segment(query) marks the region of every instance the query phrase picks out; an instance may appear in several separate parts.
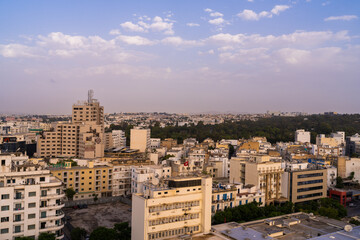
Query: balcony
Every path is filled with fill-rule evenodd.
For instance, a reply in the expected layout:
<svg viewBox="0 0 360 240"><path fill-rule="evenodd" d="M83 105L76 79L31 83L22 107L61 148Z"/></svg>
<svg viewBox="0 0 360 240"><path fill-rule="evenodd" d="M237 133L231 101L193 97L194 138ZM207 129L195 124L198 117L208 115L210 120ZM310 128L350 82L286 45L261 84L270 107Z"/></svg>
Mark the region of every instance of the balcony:
<svg viewBox="0 0 360 240"><path fill-rule="evenodd" d="M19 207L21 208L15 208L12 210L16 211L20 211L24 210L24 207Z"/></svg>
<svg viewBox="0 0 360 240"><path fill-rule="evenodd" d="M56 225L46 226L40 229L39 230L40 234L41 232L56 231L62 229L64 226L64 224L60 224Z"/></svg>
<svg viewBox="0 0 360 240"><path fill-rule="evenodd" d="M65 197L65 193L60 193L62 194L50 194L42 196L41 195L41 199L50 199L57 198L55 199L63 198Z"/></svg>
<svg viewBox="0 0 360 240"><path fill-rule="evenodd" d="M41 217L41 220L55 220L60 219L66 216L65 215L62 211L61 213L54 215L48 215L44 217Z"/></svg>

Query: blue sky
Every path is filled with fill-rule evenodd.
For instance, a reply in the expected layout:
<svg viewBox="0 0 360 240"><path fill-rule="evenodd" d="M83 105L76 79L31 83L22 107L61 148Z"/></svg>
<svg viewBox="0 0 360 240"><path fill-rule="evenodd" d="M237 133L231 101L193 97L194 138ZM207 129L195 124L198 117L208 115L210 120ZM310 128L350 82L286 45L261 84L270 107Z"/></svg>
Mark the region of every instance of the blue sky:
<svg viewBox="0 0 360 240"><path fill-rule="evenodd" d="M0 1L0 112L31 113L69 113L71 104L80 99L85 99L87 90L92 88L107 112L165 111L170 112L198 112L217 111L248 112L255 113L270 110L317 112L332 111L352 113L359 112L360 67L360 0L289 0L179 1L156 1Z"/></svg>

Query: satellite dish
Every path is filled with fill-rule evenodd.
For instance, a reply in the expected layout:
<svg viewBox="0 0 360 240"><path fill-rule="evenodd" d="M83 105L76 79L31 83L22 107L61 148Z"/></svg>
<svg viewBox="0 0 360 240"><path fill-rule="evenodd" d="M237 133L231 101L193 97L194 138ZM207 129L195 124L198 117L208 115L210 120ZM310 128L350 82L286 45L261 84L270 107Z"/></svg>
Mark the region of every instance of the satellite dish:
<svg viewBox="0 0 360 240"><path fill-rule="evenodd" d="M158 178L159 176L159 174L157 173L155 173L155 178Z"/></svg>
<svg viewBox="0 0 360 240"><path fill-rule="evenodd" d="M152 181L153 186L154 185L158 185L159 183L159 179L157 178L153 178Z"/></svg>
<svg viewBox="0 0 360 240"><path fill-rule="evenodd" d="M353 228L351 225L346 225L344 228L345 231L347 232L351 232Z"/></svg>

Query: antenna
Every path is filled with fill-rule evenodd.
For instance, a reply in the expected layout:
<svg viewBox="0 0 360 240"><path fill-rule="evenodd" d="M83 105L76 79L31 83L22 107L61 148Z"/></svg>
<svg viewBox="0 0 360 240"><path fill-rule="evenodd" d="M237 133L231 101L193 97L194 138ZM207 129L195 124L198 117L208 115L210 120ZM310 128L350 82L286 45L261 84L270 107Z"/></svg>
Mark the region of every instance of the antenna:
<svg viewBox="0 0 360 240"><path fill-rule="evenodd" d="M93 101L94 92L91 88L89 91L88 89L88 103L92 103Z"/></svg>

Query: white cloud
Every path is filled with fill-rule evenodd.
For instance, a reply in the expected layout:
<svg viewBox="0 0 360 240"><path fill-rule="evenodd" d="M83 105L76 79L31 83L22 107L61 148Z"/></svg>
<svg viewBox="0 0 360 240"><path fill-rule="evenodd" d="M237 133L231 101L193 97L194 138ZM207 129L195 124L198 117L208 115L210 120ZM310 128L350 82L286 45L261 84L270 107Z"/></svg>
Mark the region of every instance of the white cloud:
<svg viewBox="0 0 360 240"><path fill-rule="evenodd" d="M193 23L187 23L186 25L190 27L199 27L200 25L201 24Z"/></svg>
<svg viewBox="0 0 360 240"><path fill-rule="evenodd" d="M6 58L13 58L24 57L28 58L37 57L37 56L35 53L35 49L25 45L19 44L9 44L7 45L0 45L0 55Z"/></svg>
<svg viewBox="0 0 360 240"><path fill-rule="evenodd" d="M254 0L246 0L249 2L254 2Z"/></svg>
<svg viewBox="0 0 360 240"><path fill-rule="evenodd" d="M213 12L213 10L209 8L204 9L205 12Z"/></svg>
<svg viewBox="0 0 360 240"><path fill-rule="evenodd" d="M261 19L262 18L272 18L274 14L275 15L279 15L281 11L282 12L290 8L289 6L285 5L277 5L273 7L270 12L266 11L263 11L259 13L254 12L253 10L245 9L241 12L237 14L238 17L244 20L251 21L256 21Z"/></svg>
<svg viewBox="0 0 360 240"><path fill-rule="evenodd" d="M174 34L173 27L173 22L171 19L167 18L164 19L159 16L155 16L152 20L146 16L141 16L143 17L139 17L140 22L139 20L137 23L129 22L130 21L120 24L123 28L129 31L138 32L147 32L150 30L154 32L161 32L164 34L168 35L172 35Z"/></svg>
<svg viewBox="0 0 360 240"><path fill-rule="evenodd" d="M219 12L211 12L210 15L212 17L223 17L223 14Z"/></svg>
<svg viewBox="0 0 360 240"><path fill-rule="evenodd" d="M119 25L126 30L136 32L143 32L146 30L137 24L135 24L131 22L127 21L128 22L125 22Z"/></svg>
<svg viewBox="0 0 360 240"><path fill-rule="evenodd" d="M225 20L224 19L220 17L221 18L218 18L212 19L208 21L210 24L217 25L221 25L225 23Z"/></svg>
<svg viewBox="0 0 360 240"><path fill-rule="evenodd" d="M358 19L359 18L355 15L344 15L342 16L331 16L327 18L324 19L324 21L334 21L338 20L347 21Z"/></svg>
<svg viewBox="0 0 360 240"><path fill-rule="evenodd" d="M112 35L120 35L121 33L119 29L113 29L111 30L110 30L109 34Z"/></svg>
<svg viewBox="0 0 360 240"><path fill-rule="evenodd" d="M176 36L172 37L168 37L161 40L162 43L167 45L182 46L195 46L200 45L203 43L193 40L185 40L180 37Z"/></svg>
<svg viewBox="0 0 360 240"><path fill-rule="evenodd" d="M281 14L279 13L282 12L290 8L289 6L285 5L277 5L271 10L271 14L272 13L276 15L277 15Z"/></svg>
<svg viewBox="0 0 360 240"><path fill-rule="evenodd" d="M139 36L129 36L121 35L116 38L116 39L121 41L127 44L132 45L139 45L137 46L146 45L154 45L155 43L155 42L143 37Z"/></svg>

